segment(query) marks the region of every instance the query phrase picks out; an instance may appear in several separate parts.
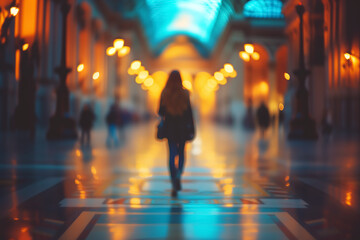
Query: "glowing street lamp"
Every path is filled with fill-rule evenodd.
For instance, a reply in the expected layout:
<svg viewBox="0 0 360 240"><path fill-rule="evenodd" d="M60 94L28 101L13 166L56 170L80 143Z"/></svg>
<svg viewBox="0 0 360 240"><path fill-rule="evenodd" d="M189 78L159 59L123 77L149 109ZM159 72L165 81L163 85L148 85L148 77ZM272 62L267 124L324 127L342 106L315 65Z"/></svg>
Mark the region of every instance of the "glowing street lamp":
<svg viewBox="0 0 360 240"><path fill-rule="evenodd" d="M291 80L289 79L291 78L289 73L285 72L284 74L284 78L287 80Z"/></svg>
<svg viewBox="0 0 360 240"><path fill-rule="evenodd" d="M224 75L220 72L215 72L214 74L214 78L218 81L222 81L224 79Z"/></svg>
<svg viewBox="0 0 360 240"><path fill-rule="evenodd" d="M19 12L19 8L14 6L15 7L11 7L10 10L10 12L11 16L15 17Z"/></svg>
<svg viewBox="0 0 360 240"><path fill-rule="evenodd" d="M100 73L99 72L95 72L92 77L94 81L95 80L98 80L100 76Z"/></svg>
<svg viewBox="0 0 360 240"><path fill-rule="evenodd" d="M141 66L141 61L137 60L136 60L132 62L130 66L132 70L138 70Z"/></svg>
<svg viewBox="0 0 360 240"><path fill-rule="evenodd" d="M82 72L84 69L84 64L79 64L77 67L77 72Z"/></svg>
<svg viewBox="0 0 360 240"><path fill-rule="evenodd" d="M113 56L116 52L116 48L112 47L108 47L106 50L106 54L109 56Z"/></svg>
<svg viewBox="0 0 360 240"><path fill-rule="evenodd" d="M254 46L251 44L246 44L245 43L244 48L246 52L246 53L251 54L255 53L254 52Z"/></svg>
<svg viewBox="0 0 360 240"><path fill-rule="evenodd" d="M154 79L152 77L148 77L144 82L145 83L143 83L145 87L149 88L150 87L154 84Z"/></svg>
<svg viewBox="0 0 360 240"><path fill-rule="evenodd" d="M118 52L118 57L122 57L126 55L130 52L130 47L126 46L123 46Z"/></svg>
<svg viewBox="0 0 360 240"><path fill-rule="evenodd" d="M234 71L234 67L230 64L228 63L224 65L224 70L228 73L232 73Z"/></svg>
<svg viewBox="0 0 360 240"><path fill-rule="evenodd" d="M349 60L351 58L351 54L349 53L344 53L344 56L346 60Z"/></svg>
<svg viewBox="0 0 360 240"><path fill-rule="evenodd" d="M247 52L243 51L240 51L239 55L241 59L242 58L245 62L249 62L250 60L250 56Z"/></svg>
<svg viewBox="0 0 360 240"><path fill-rule="evenodd" d="M260 58L260 54L256 52L255 52L251 55L252 59L255 59L253 60L258 61Z"/></svg>
<svg viewBox="0 0 360 240"><path fill-rule="evenodd" d="M27 43L26 43L22 45L22 50L25 51L29 48L29 44Z"/></svg>
<svg viewBox="0 0 360 240"><path fill-rule="evenodd" d="M124 45L124 40L122 39L115 39L113 43L114 47L116 50L120 50Z"/></svg>

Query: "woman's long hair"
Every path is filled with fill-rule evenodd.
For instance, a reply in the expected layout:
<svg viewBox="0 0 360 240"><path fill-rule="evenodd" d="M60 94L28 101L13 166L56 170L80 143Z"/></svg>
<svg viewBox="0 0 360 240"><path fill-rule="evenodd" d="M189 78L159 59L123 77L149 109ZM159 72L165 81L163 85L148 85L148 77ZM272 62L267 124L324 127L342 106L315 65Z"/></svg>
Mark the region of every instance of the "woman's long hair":
<svg viewBox="0 0 360 240"><path fill-rule="evenodd" d="M180 71L173 70L175 71L172 71L162 92L162 103L165 107L166 111L172 115L180 115L187 109L188 105L188 101L189 95L187 91L183 88L181 76L179 72Z"/></svg>

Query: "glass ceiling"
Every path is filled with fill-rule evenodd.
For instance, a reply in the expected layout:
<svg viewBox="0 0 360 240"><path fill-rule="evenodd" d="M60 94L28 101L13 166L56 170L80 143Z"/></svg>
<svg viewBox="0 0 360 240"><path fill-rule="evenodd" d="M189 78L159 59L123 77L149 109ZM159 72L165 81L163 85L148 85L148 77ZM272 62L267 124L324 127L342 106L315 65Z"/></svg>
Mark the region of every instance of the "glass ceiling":
<svg viewBox="0 0 360 240"><path fill-rule="evenodd" d="M122 15L127 18L139 18L143 28L150 47L152 51L155 55L159 55L171 40L178 35L187 35L197 48L203 57L208 57L224 30L227 24L234 13L234 9L230 0L134 0L132 11L128 11L122 7ZM281 0L250 0L244 5L243 14L246 18L282 18L281 12L282 4ZM124 3L125 1L117 1L117 3Z"/></svg>
<svg viewBox="0 0 360 240"><path fill-rule="evenodd" d="M244 6L244 10L243 12L245 17L250 18L282 18L283 16L281 12L283 3L279 0L249 0Z"/></svg>
<svg viewBox="0 0 360 240"><path fill-rule="evenodd" d="M208 56L210 51L214 46L229 20L233 10L232 6L225 0L144 0L138 2L137 10L144 29L151 47L157 55L160 53L162 44L177 35L185 35L194 41L195 45L201 45L200 52L203 56Z"/></svg>

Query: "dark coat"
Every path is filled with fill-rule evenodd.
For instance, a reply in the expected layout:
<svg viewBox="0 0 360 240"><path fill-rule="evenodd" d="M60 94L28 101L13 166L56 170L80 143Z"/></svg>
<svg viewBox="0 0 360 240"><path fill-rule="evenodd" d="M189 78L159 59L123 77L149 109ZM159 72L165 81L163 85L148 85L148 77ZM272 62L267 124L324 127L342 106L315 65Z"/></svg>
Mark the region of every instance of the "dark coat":
<svg viewBox="0 0 360 240"><path fill-rule="evenodd" d="M261 104L257 111L257 115L256 113L258 123L261 128L264 129L268 128L270 124L270 115L268 109L265 104Z"/></svg>
<svg viewBox="0 0 360 240"><path fill-rule="evenodd" d="M95 119L95 116L92 110L90 108L88 109L84 109L81 111L79 123L80 127L85 130L90 130L92 127L93 123Z"/></svg>
<svg viewBox="0 0 360 240"><path fill-rule="evenodd" d="M177 143L182 142L193 139L195 134L195 129L192 111L189 94L187 91L188 98L187 99L187 107L185 111L180 115L173 115L166 111L166 109L163 103L163 97L161 96L159 112L158 113L164 120L165 137L170 141L177 142Z"/></svg>

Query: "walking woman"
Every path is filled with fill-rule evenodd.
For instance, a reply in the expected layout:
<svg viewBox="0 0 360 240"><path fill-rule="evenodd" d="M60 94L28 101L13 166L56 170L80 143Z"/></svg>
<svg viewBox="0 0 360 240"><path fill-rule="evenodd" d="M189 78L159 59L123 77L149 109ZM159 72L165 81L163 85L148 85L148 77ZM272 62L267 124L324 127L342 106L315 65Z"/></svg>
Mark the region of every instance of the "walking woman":
<svg viewBox="0 0 360 240"><path fill-rule="evenodd" d="M172 191L171 196L176 197L177 195L177 191L181 190L181 176L184 168L185 158L184 150L186 141L192 140L194 138L195 130L190 100L189 92L182 87L182 80L179 72L175 70L172 71L164 88L161 94L159 113L162 119L162 129L164 133L163 137L168 139L169 153L169 166L172 185ZM176 158L178 158L178 164L174 163Z"/></svg>

